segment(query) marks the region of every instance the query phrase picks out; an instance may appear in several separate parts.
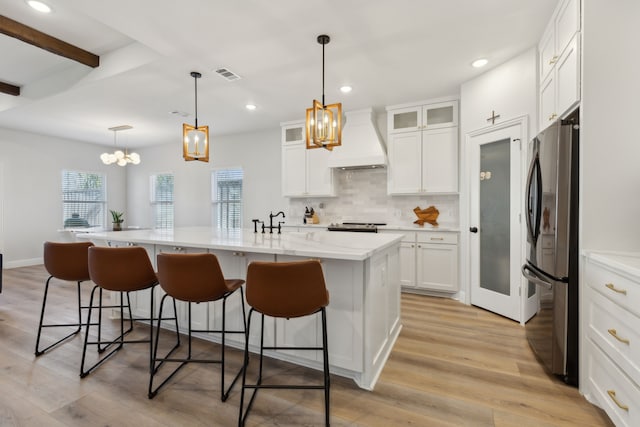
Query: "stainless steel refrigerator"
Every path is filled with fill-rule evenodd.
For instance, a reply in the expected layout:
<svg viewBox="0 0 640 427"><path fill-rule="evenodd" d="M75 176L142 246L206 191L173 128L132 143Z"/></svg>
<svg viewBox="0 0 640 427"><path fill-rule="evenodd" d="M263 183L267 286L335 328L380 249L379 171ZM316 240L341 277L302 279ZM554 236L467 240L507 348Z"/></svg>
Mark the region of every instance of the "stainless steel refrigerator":
<svg viewBox="0 0 640 427"><path fill-rule="evenodd" d="M549 372L558 376L568 384L577 385L578 379L578 211L579 131L577 110L568 119L556 121L533 139L530 144L530 164L526 186L527 260L522 267L522 273L529 280L530 293L535 285L539 298L537 314L525 325L526 333L530 346Z"/></svg>

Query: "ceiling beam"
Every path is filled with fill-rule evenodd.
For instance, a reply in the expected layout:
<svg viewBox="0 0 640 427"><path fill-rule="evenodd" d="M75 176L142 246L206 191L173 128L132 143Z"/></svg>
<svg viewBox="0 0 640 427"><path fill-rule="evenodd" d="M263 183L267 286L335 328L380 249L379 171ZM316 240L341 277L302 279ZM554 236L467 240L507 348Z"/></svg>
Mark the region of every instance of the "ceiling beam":
<svg viewBox="0 0 640 427"><path fill-rule="evenodd" d="M0 81L0 93L3 93L15 96L19 96L20 94L20 87L16 86L6 83Z"/></svg>
<svg viewBox="0 0 640 427"><path fill-rule="evenodd" d="M13 37L30 44L53 53L73 60L90 67L95 68L99 66L99 56L32 28L4 16L0 14L0 33Z"/></svg>

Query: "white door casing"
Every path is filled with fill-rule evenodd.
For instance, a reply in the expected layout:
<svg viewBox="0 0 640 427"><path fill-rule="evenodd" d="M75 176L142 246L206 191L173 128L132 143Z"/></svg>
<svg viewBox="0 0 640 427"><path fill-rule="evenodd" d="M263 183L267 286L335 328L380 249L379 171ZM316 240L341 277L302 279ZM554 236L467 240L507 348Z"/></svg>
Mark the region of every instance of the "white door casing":
<svg viewBox="0 0 640 427"><path fill-rule="evenodd" d="M524 203L523 188L526 177L526 151L527 119L524 115L495 125L474 131L466 135L469 171L470 227L479 227L480 221L480 150L481 146L506 139L510 139L510 186L509 190L510 198L509 216L510 224L509 242L510 242L508 275L509 279L509 289L508 296L501 293L492 291L482 286L480 282L480 246L482 235L482 229L477 233L469 233L470 279L470 303L523 323L534 314L537 307L537 294L527 295L526 283L521 276L520 268L525 258L525 229L522 217Z"/></svg>

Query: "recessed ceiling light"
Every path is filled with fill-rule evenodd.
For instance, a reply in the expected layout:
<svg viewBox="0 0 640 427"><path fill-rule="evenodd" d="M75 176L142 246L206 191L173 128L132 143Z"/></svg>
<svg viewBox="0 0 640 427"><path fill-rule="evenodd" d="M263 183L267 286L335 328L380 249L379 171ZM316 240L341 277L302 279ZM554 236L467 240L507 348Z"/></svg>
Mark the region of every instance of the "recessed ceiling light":
<svg viewBox="0 0 640 427"><path fill-rule="evenodd" d="M253 104L248 104L244 107L246 107L246 109L251 111L256 110L257 106Z"/></svg>
<svg viewBox="0 0 640 427"><path fill-rule="evenodd" d="M485 66L488 62L488 60L484 58L481 58L474 61L473 61L471 65L475 68L479 68Z"/></svg>
<svg viewBox="0 0 640 427"><path fill-rule="evenodd" d="M350 86L345 86L347 85L340 87L340 91L344 93L348 93L352 91L352 87Z"/></svg>
<svg viewBox="0 0 640 427"><path fill-rule="evenodd" d="M34 0L30 0L26 2L29 6L39 12L44 13L50 13L51 11L51 7L44 3L39 1Z"/></svg>

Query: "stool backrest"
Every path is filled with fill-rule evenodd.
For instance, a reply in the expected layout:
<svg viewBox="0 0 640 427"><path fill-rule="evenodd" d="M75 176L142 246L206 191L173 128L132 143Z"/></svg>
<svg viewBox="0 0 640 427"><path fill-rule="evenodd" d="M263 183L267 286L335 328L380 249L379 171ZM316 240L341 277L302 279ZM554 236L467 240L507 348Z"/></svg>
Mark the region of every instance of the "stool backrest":
<svg viewBox="0 0 640 427"><path fill-rule="evenodd" d="M161 253L157 255L158 277L161 287L166 293L179 300L193 302L202 302L215 300L225 295L229 290L225 284L225 280L217 258L214 254L209 253L191 254L175 254Z"/></svg>
<svg viewBox="0 0 640 427"><path fill-rule="evenodd" d="M107 290L114 291L134 291L148 288L158 282L146 250L142 247L137 246L125 247L100 247L94 246L89 249L88 263L91 280L97 285Z"/></svg>
<svg viewBox="0 0 640 427"><path fill-rule="evenodd" d="M248 267L246 285L246 296L248 304L259 312L273 317L292 318L308 315L316 312L329 304L329 294L327 290L320 262L316 260L307 260L292 262L252 262Z"/></svg>
<svg viewBox="0 0 640 427"><path fill-rule="evenodd" d="M70 281L85 281L90 280L88 265L88 248L94 245L90 242L73 242L69 243L49 242L44 242L44 262L45 268L50 275L58 279Z"/></svg>

